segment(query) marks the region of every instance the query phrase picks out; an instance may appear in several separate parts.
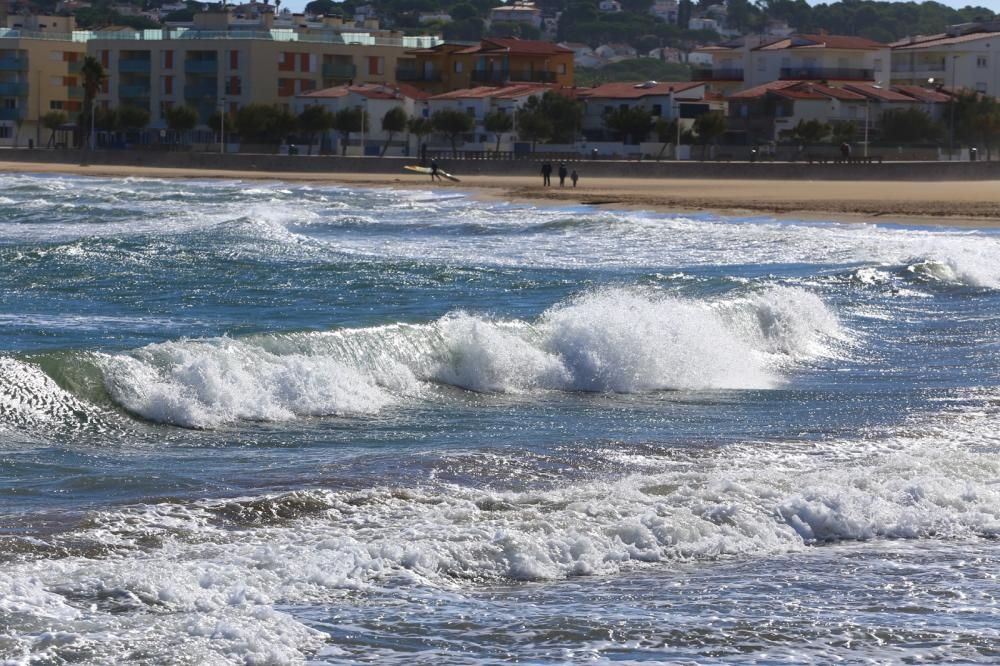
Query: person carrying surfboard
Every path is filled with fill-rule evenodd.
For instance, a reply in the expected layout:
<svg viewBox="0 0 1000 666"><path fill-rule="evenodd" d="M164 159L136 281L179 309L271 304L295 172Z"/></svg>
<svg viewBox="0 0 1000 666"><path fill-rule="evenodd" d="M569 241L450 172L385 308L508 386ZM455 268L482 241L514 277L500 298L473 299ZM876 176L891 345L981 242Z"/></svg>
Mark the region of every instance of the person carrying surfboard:
<svg viewBox="0 0 1000 666"><path fill-rule="evenodd" d="M443 180L442 176L438 173L438 166L436 161L432 159L431 164L431 170L430 174L432 182L436 180Z"/></svg>

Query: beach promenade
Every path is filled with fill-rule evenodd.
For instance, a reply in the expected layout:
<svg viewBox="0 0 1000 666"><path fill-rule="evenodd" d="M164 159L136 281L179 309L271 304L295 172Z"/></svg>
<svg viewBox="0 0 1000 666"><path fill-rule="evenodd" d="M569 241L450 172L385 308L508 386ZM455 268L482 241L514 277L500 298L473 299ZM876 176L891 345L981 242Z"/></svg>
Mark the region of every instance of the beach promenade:
<svg viewBox="0 0 1000 666"><path fill-rule="evenodd" d="M1000 163L891 163L883 165L702 163L583 161L572 164L580 172L580 187L542 187L538 161L444 161L442 167L462 178L460 183L434 183L434 187L472 191L485 198L522 202L573 204L677 212L716 212L732 214L793 216L797 218L981 227L1000 226ZM6 172L59 173L104 176L262 179L335 183L369 187L428 187L432 184L423 176L406 172L401 167L415 160L264 155L216 155L201 153L98 152L85 156L77 151L42 151L12 150L0 152L0 169Z"/></svg>

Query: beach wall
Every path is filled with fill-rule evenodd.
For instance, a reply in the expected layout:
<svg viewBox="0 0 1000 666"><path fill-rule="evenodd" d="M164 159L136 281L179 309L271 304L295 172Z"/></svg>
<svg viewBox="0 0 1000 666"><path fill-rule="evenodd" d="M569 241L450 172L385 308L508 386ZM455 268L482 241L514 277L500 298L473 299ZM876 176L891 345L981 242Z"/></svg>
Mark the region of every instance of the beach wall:
<svg viewBox="0 0 1000 666"><path fill-rule="evenodd" d="M619 161L585 159L568 163L585 179L590 177L809 180L933 181L1000 180L1000 162L893 162L881 164L816 164L785 162L774 163L675 161ZM163 152L116 150L101 151L8 149L0 151L0 161L190 169L212 169L246 171L313 173L318 175L346 173L403 174L402 166L417 163L414 158L384 157L296 156L256 154L222 154L198 152ZM528 160L454 160L440 159L441 168L459 175L502 176L539 175L540 162Z"/></svg>

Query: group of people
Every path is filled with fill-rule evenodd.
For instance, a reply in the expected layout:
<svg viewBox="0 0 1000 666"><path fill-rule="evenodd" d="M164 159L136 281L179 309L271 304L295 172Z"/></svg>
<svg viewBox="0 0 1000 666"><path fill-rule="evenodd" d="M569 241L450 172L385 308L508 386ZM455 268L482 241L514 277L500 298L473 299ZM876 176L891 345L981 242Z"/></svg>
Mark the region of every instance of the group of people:
<svg viewBox="0 0 1000 666"><path fill-rule="evenodd" d="M565 186L565 181L568 175L572 183L573 187L576 187L579 177L577 172L574 168L570 174L565 163L560 163L558 170L559 182L560 187ZM543 186L551 186L551 176L553 169L551 163L545 162L541 168L541 172L543 179Z"/></svg>

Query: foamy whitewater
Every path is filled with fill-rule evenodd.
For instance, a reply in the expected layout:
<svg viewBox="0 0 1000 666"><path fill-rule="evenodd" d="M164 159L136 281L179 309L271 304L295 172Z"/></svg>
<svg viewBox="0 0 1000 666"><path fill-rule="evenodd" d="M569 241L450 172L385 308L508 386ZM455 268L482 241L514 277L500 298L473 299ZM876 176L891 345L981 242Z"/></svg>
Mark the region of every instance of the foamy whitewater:
<svg viewBox="0 0 1000 666"><path fill-rule="evenodd" d="M998 662L1000 651L1000 234L988 231L663 215L486 203L452 191L376 191L276 183L6 176L0 183L0 664L329 664Z"/></svg>

